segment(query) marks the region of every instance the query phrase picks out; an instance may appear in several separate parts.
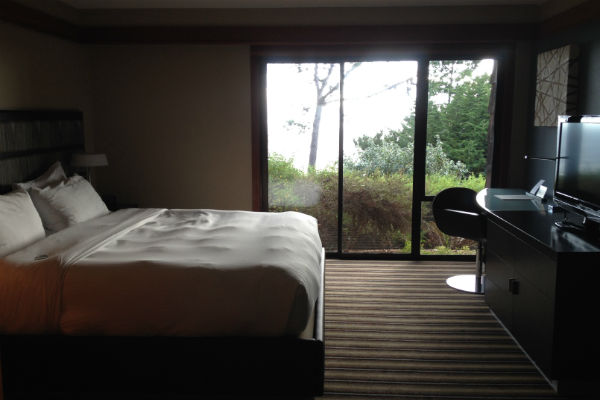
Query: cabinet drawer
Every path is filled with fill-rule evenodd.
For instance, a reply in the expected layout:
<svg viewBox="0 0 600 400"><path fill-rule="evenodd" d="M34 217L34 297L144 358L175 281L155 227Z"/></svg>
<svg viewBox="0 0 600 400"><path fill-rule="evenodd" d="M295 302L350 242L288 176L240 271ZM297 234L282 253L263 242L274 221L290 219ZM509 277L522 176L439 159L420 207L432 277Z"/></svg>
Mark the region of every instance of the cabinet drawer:
<svg viewBox="0 0 600 400"><path fill-rule="evenodd" d="M486 277L486 286L488 281L492 282L507 295L510 294L509 289L509 279L514 278L514 272L513 265L507 262L494 251L488 250L486 257L485 269Z"/></svg>
<svg viewBox="0 0 600 400"><path fill-rule="evenodd" d="M553 359L554 329L554 303L544 295L526 279L517 273L515 277L519 282L519 289L518 294L513 295L513 323L511 329L512 333L529 355L544 372L548 377L553 377L552 363Z"/></svg>
<svg viewBox="0 0 600 400"><path fill-rule="evenodd" d="M547 297L553 298L555 293L556 279L556 262L549 257L543 254L530 245L528 245L519 238L493 222L488 223L487 240L487 248L489 253L493 253L502 260L507 263L514 266L514 272L519 274L528 281ZM486 266L486 274L490 274ZM492 274L491 279L496 279ZM497 280L495 284L501 284Z"/></svg>
<svg viewBox="0 0 600 400"><path fill-rule="evenodd" d="M528 246L520 240L516 238L515 245L515 271L523 278L529 281L531 284L548 298L554 298L556 283L556 262L530 246Z"/></svg>
<svg viewBox="0 0 600 400"><path fill-rule="evenodd" d="M499 258L492 252L488 252L486 258L485 298L485 301L507 329L512 329L512 296L508 289L508 281L512 276L512 267Z"/></svg>
<svg viewBox="0 0 600 400"><path fill-rule="evenodd" d="M511 234L496 224L488 220L486 236L487 238L487 249L489 252L493 252L504 261L511 264L514 261L512 243L516 238Z"/></svg>

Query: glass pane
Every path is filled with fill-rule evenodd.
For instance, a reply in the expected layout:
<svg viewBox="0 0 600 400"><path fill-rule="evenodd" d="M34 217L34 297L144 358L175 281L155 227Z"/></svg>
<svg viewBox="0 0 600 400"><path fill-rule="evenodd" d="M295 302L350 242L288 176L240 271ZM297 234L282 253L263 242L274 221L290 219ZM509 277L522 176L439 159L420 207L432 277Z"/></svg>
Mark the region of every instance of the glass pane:
<svg viewBox="0 0 600 400"><path fill-rule="evenodd" d="M421 231L420 252L424 255L475 255L477 248L477 242L472 240L447 235L443 233L438 229L433 217L432 208L432 202L427 201L421 203L421 213L422 217L421 224Z"/></svg>
<svg viewBox="0 0 600 400"><path fill-rule="evenodd" d="M426 195L435 195L445 188L452 187L469 187L477 191L485 187L489 128L491 107L490 98L492 87L495 83L494 60L485 59L483 60L445 60L431 61L429 65L429 83L426 168Z"/></svg>
<svg viewBox="0 0 600 400"><path fill-rule="evenodd" d="M268 199L269 211L300 211L318 218L321 239L326 251L337 251L338 176L337 165L339 146L339 64L267 64L268 157Z"/></svg>
<svg viewBox="0 0 600 400"><path fill-rule="evenodd" d="M344 252L377 253L410 253L411 237L414 118L416 94L417 62L413 61L379 62L344 63L344 173L342 237Z"/></svg>

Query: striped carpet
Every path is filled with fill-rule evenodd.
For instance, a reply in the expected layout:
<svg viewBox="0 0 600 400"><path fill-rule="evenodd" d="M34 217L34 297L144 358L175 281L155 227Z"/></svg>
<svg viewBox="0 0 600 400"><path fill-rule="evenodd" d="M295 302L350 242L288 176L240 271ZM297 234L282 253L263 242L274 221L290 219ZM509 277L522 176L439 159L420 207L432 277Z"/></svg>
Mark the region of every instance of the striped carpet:
<svg viewBox="0 0 600 400"><path fill-rule="evenodd" d="M325 326L326 353L325 400L350 399L356 400L391 399L559 399L550 387L491 314L482 296L462 293L446 286L445 279L455 274L472 273L475 267L473 263L328 260L326 265Z"/></svg>

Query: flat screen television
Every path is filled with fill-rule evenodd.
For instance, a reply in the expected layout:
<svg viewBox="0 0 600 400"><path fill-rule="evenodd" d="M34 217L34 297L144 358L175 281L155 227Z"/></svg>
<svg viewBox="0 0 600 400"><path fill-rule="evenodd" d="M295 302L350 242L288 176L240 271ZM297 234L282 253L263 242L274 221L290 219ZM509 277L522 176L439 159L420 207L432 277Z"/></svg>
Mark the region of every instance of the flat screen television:
<svg viewBox="0 0 600 400"><path fill-rule="evenodd" d="M556 171L554 193L554 198L557 203L567 209L585 216L584 222L600 222L600 116L561 116L559 119L557 149Z"/></svg>

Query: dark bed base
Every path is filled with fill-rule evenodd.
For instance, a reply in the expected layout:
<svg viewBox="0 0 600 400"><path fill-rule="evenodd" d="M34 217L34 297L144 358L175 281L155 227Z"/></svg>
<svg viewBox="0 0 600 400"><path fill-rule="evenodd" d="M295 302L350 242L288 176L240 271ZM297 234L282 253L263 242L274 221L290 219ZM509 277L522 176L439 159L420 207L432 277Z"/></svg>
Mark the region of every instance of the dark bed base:
<svg viewBox="0 0 600 400"><path fill-rule="evenodd" d="M5 400L24 398L41 399L63 394L82 396L86 394L177 395L245 395L311 396L323 394L323 341L315 340L249 338L151 338L105 337L27 336L4 336L2 340L2 357Z"/></svg>

